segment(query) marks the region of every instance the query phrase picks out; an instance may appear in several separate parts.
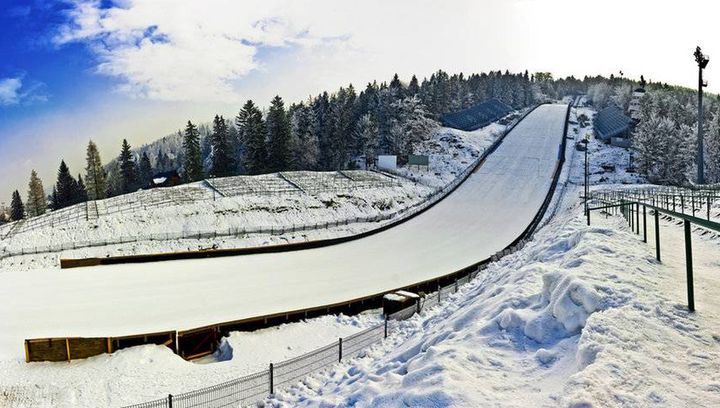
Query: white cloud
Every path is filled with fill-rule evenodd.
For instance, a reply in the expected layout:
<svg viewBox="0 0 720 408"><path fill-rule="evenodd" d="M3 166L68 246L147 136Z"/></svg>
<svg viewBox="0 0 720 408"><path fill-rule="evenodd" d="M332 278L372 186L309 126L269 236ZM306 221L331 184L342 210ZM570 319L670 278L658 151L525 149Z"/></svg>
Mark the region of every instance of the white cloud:
<svg viewBox="0 0 720 408"><path fill-rule="evenodd" d="M123 0L121 6L102 10L96 0L77 0L69 15L70 21L57 32L55 43L87 42L99 58L97 72L120 79L118 89L132 96L157 100L237 103L242 96L279 92L288 97L302 96L353 81L357 86L368 80L389 78L396 71L406 80L410 74L427 75L438 69L473 72L502 69L519 70L549 70L558 75L611 74L622 70L628 75L692 86L692 59L686 55L699 42L713 56L718 46L710 42L715 35L712 17L719 8L713 1L695 0L672 4L647 1L607 0L601 8L595 3L570 0L371 0L357 1L335 0L215 0L195 1L159 0ZM706 9L695 23L695 9Z"/></svg>
<svg viewBox="0 0 720 408"><path fill-rule="evenodd" d="M0 106L8 106L21 104L31 104L37 102L44 102L49 99L45 90L46 87L44 83L36 81L24 81L24 74L20 76L0 79Z"/></svg>
<svg viewBox="0 0 720 408"><path fill-rule="evenodd" d="M238 98L232 83L259 67L256 55L260 47L273 47L304 46L320 40L304 25L299 25L285 17L281 3L276 1L245 1L241 2L217 0L179 4L174 0L128 1L123 8L101 9L98 1L78 1L68 15L71 22L61 27L54 40L58 44L87 42L100 59L96 69L99 73L119 78L122 83L117 89L135 97L173 101L191 100L196 101L232 100Z"/></svg>
<svg viewBox="0 0 720 408"><path fill-rule="evenodd" d="M20 90L22 86L22 81L20 77L16 78L10 78L0 79L0 104L5 106L18 104L20 101Z"/></svg>

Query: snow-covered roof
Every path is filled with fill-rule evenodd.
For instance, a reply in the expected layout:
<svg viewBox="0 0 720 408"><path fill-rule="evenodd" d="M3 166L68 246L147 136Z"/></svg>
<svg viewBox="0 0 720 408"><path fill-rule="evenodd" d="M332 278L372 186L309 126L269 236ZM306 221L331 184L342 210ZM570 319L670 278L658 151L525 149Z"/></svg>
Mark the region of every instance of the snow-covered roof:
<svg viewBox="0 0 720 408"><path fill-rule="evenodd" d="M611 106L597 113L594 119L594 129L597 136L604 140L608 140L613 137L620 135L628 131L630 127L631 118L627 116L616 106Z"/></svg>
<svg viewBox="0 0 720 408"><path fill-rule="evenodd" d="M496 99L492 99L482 103L458 112L445 114L442 118L442 122L444 126L467 131L472 131L484 126L510 113L514 109L506 104Z"/></svg>

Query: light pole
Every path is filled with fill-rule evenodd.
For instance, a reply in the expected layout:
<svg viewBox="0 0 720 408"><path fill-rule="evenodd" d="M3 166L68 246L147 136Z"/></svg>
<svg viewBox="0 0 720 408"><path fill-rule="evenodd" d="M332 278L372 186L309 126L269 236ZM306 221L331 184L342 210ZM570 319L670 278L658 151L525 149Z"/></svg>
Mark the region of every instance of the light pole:
<svg viewBox="0 0 720 408"><path fill-rule="evenodd" d="M703 92L703 88L707 86L707 83L703 81L703 70L709 62L709 56L703 54L700 47L697 45L694 55L699 68L698 75L698 146L697 159L698 171L697 184L704 184L704 152L703 129L702 125L703 119L703 110L702 106Z"/></svg>
<svg viewBox="0 0 720 408"><path fill-rule="evenodd" d="M585 150L584 154L585 158L584 175L584 203L585 215L587 218L589 210L588 201L589 190L588 181L589 177L588 158L589 137L587 133L582 141L585 146Z"/></svg>

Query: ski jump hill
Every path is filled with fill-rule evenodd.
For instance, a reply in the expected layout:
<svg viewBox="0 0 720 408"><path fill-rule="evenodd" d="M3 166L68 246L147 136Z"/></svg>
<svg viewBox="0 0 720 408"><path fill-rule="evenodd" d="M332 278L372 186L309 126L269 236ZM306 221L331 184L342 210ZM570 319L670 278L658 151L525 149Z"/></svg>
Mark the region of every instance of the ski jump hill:
<svg viewBox="0 0 720 408"><path fill-rule="evenodd" d="M0 275L0 358L16 359L22 355L24 339L66 336L107 338L132 334L181 331L198 332L194 327L215 328L215 335L242 326L217 322L270 321L315 310L336 311L332 306L377 303L383 294L402 288L412 288L423 282L438 283L438 279L477 264L516 242L537 219L553 190L561 162L559 154L565 134L568 105L548 104L537 107L511 130L493 153L450 195L423 213L397 226L363 238L331 246L289 252L130 264L110 265L55 271L7 272Z"/></svg>

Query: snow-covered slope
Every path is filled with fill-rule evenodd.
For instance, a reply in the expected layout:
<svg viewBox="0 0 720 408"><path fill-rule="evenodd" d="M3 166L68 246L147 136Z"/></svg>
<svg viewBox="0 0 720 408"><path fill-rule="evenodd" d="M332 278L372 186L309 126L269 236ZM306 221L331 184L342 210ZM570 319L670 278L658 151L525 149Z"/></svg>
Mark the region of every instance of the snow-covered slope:
<svg viewBox="0 0 720 408"><path fill-rule="evenodd" d="M546 195L550 184L562 135L566 105L546 105L538 108L517 126L480 169L446 199L419 216L401 225L366 238L330 247L287 253L77 269L59 272L38 270L0 273L0 297L14 301L0 304L0 358L18 359L23 355L23 339L58 335L109 336L197 327L212 323L330 304L382 292L455 271L493 254L513 241L529 224Z"/></svg>
<svg viewBox="0 0 720 408"><path fill-rule="evenodd" d="M493 264L477 278L441 306L403 324L403 333L375 348L367 358L356 359L307 380L287 392L281 392L274 402L284 406L420 407L530 406L601 407L631 406L712 407L720 405L720 305L717 301L717 268L720 264L720 241L698 241L702 267L696 270L698 286L703 287L702 304L695 315L687 312L683 294L683 264L668 259L663 265L655 262L653 246L645 244L629 230L621 218L601 219L591 227L586 227L578 200L550 223L524 249Z"/></svg>
<svg viewBox="0 0 720 408"><path fill-rule="evenodd" d="M58 257L71 258L117 256L214 248L236 248L297 242L354 235L396 220L414 207L423 204L432 194L452 181L478 158L481 154L505 129L505 125L493 124L472 132L465 132L447 128L440 128L420 150L430 155L431 169L400 169L402 176L395 178L391 184L359 188L329 188L318 193L273 192L279 179L274 174L243 178L255 188L267 187L267 193L221 197L204 182L140 192L92 203L67 209L65 218L50 213L45 218L58 218L33 228L25 222L10 239L0 240L0 270L22 270L59 267ZM66 248L65 252L57 251L46 253L5 257L9 254L43 252L48 245ZM313 182L313 174L319 178L330 173L309 173L309 182ZM33 219L29 224L39 224L38 219ZM302 230L295 231L295 226L304 226ZM292 186L280 179L286 188ZM329 222L340 225L326 227ZM200 233L211 235L199 238Z"/></svg>

